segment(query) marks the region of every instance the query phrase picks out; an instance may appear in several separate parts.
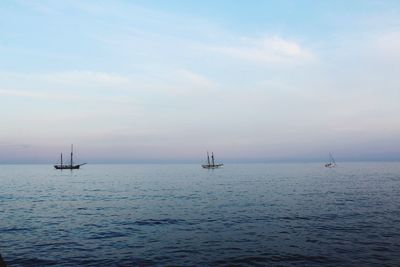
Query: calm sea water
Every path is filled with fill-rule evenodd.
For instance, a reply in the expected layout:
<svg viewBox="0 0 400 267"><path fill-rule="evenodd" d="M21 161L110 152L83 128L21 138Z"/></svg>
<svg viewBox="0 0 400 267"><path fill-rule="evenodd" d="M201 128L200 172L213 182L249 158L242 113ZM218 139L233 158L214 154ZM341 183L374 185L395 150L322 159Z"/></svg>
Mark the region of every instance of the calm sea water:
<svg viewBox="0 0 400 267"><path fill-rule="evenodd" d="M0 252L9 266L229 266L400 266L400 163L342 163L335 169L327 169L318 164L229 164L219 170L204 170L198 165L86 165L77 171L57 171L46 165L0 165Z"/></svg>

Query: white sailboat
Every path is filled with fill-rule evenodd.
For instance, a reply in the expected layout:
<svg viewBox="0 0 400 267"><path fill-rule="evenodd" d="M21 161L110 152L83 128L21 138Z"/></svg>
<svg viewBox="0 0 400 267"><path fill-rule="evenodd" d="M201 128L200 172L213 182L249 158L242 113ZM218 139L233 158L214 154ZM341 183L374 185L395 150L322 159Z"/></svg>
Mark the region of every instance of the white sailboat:
<svg viewBox="0 0 400 267"><path fill-rule="evenodd" d="M337 165L331 153L329 153L329 163L327 163L326 162L325 167L329 168L333 168L337 166Z"/></svg>
<svg viewBox="0 0 400 267"><path fill-rule="evenodd" d="M207 151L207 164L201 165L203 168L208 169L214 169L219 168L223 166L223 164L215 164L214 155L212 151L211 158L211 163L210 160L209 154Z"/></svg>

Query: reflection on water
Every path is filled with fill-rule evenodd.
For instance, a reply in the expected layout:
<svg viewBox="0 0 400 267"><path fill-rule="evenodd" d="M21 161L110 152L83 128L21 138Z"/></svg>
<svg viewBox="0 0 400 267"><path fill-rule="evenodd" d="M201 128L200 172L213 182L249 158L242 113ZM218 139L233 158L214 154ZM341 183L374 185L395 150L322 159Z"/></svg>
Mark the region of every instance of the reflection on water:
<svg viewBox="0 0 400 267"><path fill-rule="evenodd" d="M217 170L205 170L196 165L88 165L78 171L58 171L47 165L2 165L0 173L0 252L10 266L150 266L154 265L207 266L384 266L400 266L400 163L342 163L337 169L327 169L318 164L233 164Z"/></svg>

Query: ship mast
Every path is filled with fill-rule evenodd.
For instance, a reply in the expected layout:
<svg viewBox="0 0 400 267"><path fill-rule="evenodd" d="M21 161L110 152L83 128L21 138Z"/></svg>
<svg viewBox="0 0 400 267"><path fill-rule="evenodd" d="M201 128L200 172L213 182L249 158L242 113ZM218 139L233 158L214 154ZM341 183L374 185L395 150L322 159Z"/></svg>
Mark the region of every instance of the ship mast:
<svg viewBox="0 0 400 267"><path fill-rule="evenodd" d="M71 144L71 154L70 158L71 156L70 161L70 165L73 166L73 144Z"/></svg>
<svg viewBox="0 0 400 267"><path fill-rule="evenodd" d="M209 166L210 164L210 159L208 151L207 152L207 160Z"/></svg>
<svg viewBox="0 0 400 267"><path fill-rule="evenodd" d="M215 165L214 160L214 156L212 151L212 165L214 166Z"/></svg>
<svg viewBox="0 0 400 267"><path fill-rule="evenodd" d="M63 157L61 152L61 167L63 164Z"/></svg>
<svg viewBox="0 0 400 267"><path fill-rule="evenodd" d="M336 164L334 159L330 151L329 156L330 154L330 159L331 163Z"/></svg>

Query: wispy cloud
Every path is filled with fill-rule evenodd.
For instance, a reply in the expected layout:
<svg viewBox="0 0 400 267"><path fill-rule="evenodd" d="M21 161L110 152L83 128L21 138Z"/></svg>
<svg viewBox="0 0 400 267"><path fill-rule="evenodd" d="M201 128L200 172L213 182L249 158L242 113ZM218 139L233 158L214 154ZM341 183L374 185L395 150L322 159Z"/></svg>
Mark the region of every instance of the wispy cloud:
<svg viewBox="0 0 400 267"><path fill-rule="evenodd" d="M69 71L65 72L58 72L43 74L38 77L51 82L61 83L68 84L87 84L107 86L119 86L128 84L131 82L129 78L118 74L112 73L99 72L91 71Z"/></svg>
<svg viewBox="0 0 400 267"><path fill-rule="evenodd" d="M266 37L259 39L244 38L240 39L239 43L235 45L215 46L208 47L210 50L221 54L240 59L253 62L274 64L291 63L309 61L317 58L311 50L304 47L298 42L282 38L278 36L273 36L271 37Z"/></svg>
<svg viewBox="0 0 400 267"><path fill-rule="evenodd" d="M132 104L133 100L123 96L123 92L132 90L133 84L129 77L122 75L111 73L88 71L64 71L62 72L43 72L37 73L27 72L0 72L0 95L21 98L29 98L39 100L45 100L74 101L95 102L93 101L124 104ZM99 93L103 91L109 92L105 94Z"/></svg>
<svg viewBox="0 0 400 267"><path fill-rule="evenodd" d="M44 92L28 90L10 89L0 89L0 95L4 96L8 96L19 97L36 99L47 100L78 100L79 98L70 95L62 94L53 94L49 92Z"/></svg>
<svg viewBox="0 0 400 267"><path fill-rule="evenodd" d="M75 84L82 84L86 85L90 84L95 85L109 86L118 85L122 85L126 84L130 82L129 78L119 74L102 72L90 71L83 70L85 71L73 71L51 72L38 73L6 72L0 73L0 79L4 80L5 79L9 80L22 81L33 81L38 82L38 81L70 85Z"/></svg>
<svg viewBox="0 0 400 267"><path fill-rule="evenodd" d="M83 90L109 89L113 91L138 92L146 92L183 93L194 92L200 90L206 91L213 90L217 87L216 83L203 75L187 69L182 68L178 69L164 70L160 72L149 73L147 72L139 74L135 73L129 74L120 74L85 70L79 71L46 72L38 73L10 72L0 72L0 82L3 87L1 92L5 94L25 96L39 96L39 94L30 94L33 88L38 88L38 90L49 90L61 92L66 89L69 91L77 89ZM9 90L9 88L18 88L23 90ZM31 89L25 91L23 89Z"/></svg>
<svg viewBox="0 0 400 267"><path fill-rule="evenodd" d="M217 90L218 84L205 76L194 72L187 69L181 69L177 70L172 70L163 80L167 81L164 86L160 85L159 89L169 91L169 93L178 94L186 94L184 95L192 94L207 93L212 92Z"/></svg>
<svg viewBox="0 0 400 267"><path fill-rule="evenodd" d="M57 9L53 6L55 5L49 5L51 4L41 1L30 1L16 0L17 3L22 7L30 8L40 13L47 15L53 15L57 13Z"/></svg>

